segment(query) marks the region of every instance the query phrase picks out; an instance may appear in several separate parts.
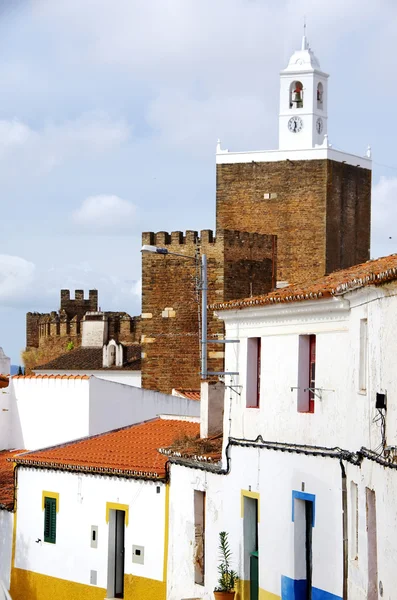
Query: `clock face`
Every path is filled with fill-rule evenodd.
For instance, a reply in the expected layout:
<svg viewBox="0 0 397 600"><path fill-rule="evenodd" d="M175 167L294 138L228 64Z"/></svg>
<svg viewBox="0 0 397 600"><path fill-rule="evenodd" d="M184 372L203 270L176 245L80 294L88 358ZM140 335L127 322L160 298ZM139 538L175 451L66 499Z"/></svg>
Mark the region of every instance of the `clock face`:
<svg viewBox="0 0 397 600"><path fill-rule="evenodd" d="M296 116L289 118L288 124L288 130L294 133L297 133L301 131L303 127L303 122L301 118L297 116Z"/></svg>
<svg viewBox="0 0 397 600"><path fill-rule="evenodd" d="M318 134L321 134L323 130L323 122L320 116L316 121L316 130Z"/></svg>

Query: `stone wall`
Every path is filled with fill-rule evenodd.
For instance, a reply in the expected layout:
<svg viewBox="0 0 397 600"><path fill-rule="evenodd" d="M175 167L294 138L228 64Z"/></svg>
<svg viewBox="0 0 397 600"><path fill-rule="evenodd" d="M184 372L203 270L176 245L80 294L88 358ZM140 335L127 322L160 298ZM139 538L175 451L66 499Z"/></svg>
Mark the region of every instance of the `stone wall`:
<svg viewBox="0 0 397 600"><path fill-rule="evenodd" d="M201 297L196 287L200 277L199 268L201 254L206 254L208 265L208 304L233 298L265 293L272 288L273 263L276 259L276 239L272 236L219 230L215 239L212 230L203 230L200 235L194 231L168 233L164 232L155 233L149 232L143 233L142 243L162 247L184 256L177 256L142 253L142 387L169 393L175 388L200 389L200 325ZM224 363L224 347L220 343L208 346L208 371L222 371ZM223 323L208 312L208 339L216 339L223 336ZM191 260L182 257L189 256Z"/></svg>
<svg viewBox="0 0 397 600"><path fill-rule="evenodd" d="M60 309L49 313L36 313L28 312L26 316L26 348L23 354L23 360L28 373L33 367L49 362L67 351L68 346L71 342L75 348L81 346L82 328L82 321L86 312L96 311L98 307L98 290L90 290L88 299L84 299L84 292L80 290L75 290L75 299L70 299L70 290L61 290ZM132 317L124 312L105 312L107 323L107 337L122 343L139 343L141 335L140 317Z"/></svg>
<svg viewBox="0 0 397 600"><path fill-rule="evenodd" d="M216 222L217 228L246 231L278 235L278 262L277 280L293 282L320 277L328 272L362 262L369 258L370 205L371 172L365 169L327 160L287 161L278 162L227 164L217 165L217 195Z"/></svg>

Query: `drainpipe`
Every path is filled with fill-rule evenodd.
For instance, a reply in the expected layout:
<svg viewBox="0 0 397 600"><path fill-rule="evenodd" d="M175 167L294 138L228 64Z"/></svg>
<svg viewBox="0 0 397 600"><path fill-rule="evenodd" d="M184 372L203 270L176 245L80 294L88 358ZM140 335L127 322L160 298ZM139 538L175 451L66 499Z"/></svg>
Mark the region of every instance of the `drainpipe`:
<svg viewBox="0 0 397 600"><path fill-rule="evenodd" d="M343 538L343 600L348 600L348 529L347 506L347 495L346 472L342 461L340 461L341 470L342 496L342 516Z"/></svg>

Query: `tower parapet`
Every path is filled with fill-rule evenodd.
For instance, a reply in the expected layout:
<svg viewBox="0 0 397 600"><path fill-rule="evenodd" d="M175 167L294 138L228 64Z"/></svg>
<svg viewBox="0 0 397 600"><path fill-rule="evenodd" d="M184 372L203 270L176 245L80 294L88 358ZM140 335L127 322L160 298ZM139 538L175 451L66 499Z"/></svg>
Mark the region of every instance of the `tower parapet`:
<svg viewBox="0 0 397 600"><path fill-rule="evenodd" d="M206 254L208 269L208 304L216 301L265 293L271 290L274 283L277 247L275 236L236 231L218 230L216 236L212 230L195 231L191 229L184 234L180 231L168 232L146 232L142 234L142 243L167 248L169 255L142 253L142 260L142 386L168 393L174 388L199 388L200 381L199 324L198 314L201 300L197 284L199 276L200 255ZM212 371L223 371L224 351L223 345L209 345L208 360L208 369ZM210 313L208 319L208 337L214 339L224 335L223 324Z"/></svg>

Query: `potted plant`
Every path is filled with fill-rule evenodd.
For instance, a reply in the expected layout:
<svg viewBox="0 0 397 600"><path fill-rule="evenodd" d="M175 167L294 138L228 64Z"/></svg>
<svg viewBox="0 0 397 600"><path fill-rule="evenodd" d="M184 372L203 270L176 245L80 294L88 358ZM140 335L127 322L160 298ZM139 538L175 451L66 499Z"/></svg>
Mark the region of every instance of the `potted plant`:
<svg viewBox="0 0 397 600"><path fill-rule="evenodd" d="M215 600L233 600L235 596L235 585L238 580L237 573L230 568L231 551L229 546L228 537L228 533L223 531L219 535L220 540L219 545L220 562L218 566L219 577L217 586L214 591Z"/></svg>

